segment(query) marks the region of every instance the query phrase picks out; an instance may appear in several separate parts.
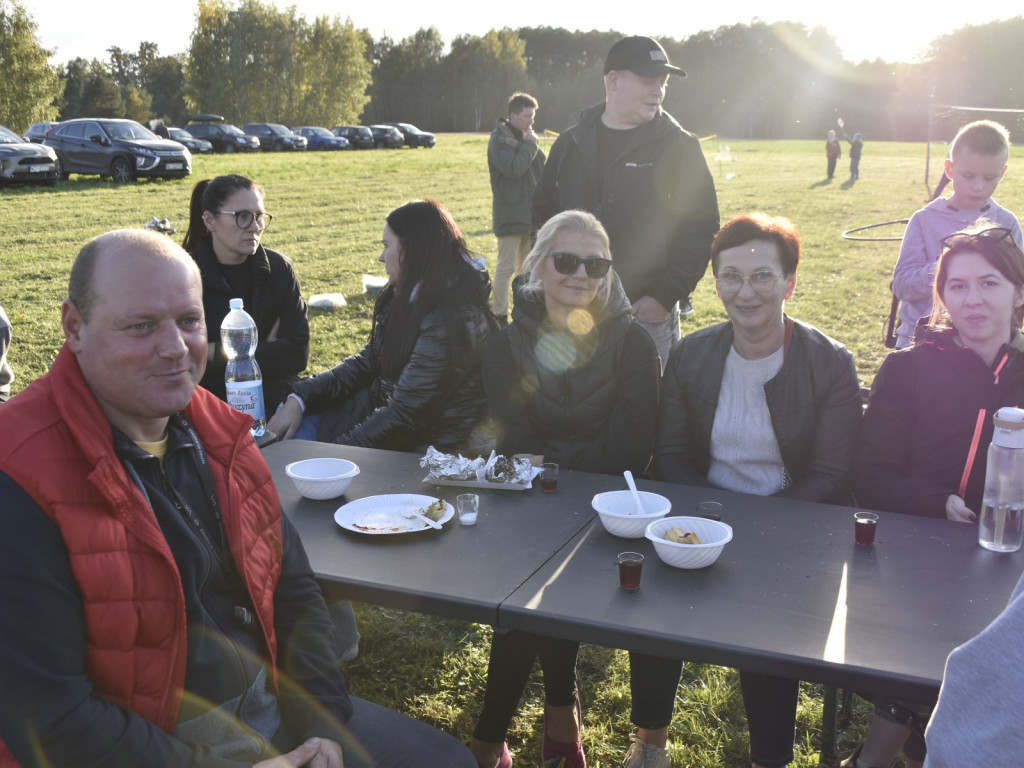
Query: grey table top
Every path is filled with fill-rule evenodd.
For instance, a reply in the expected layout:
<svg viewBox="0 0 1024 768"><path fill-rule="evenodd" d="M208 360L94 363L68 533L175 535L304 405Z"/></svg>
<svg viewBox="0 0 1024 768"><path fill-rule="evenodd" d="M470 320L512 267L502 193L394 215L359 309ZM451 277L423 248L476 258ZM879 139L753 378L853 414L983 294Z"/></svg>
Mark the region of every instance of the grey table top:
<svg viewBox="0 0 1024 768"><path fill-rule="evenodd" d="M454 501L465 489L424 483L418 455L300 441L285 441L262 451L275 477L283 507L299 531L314 570L326 590L356 600L690 660L746 668L852 688L868 693L897 693L910 698L932 694L939 684L948 652L980 631L1003 607L1024 567L1024 552L999 555L978 547L975 525L882 512L873 547L857 547L853 540L853 509L641 480L640 487L669 497L674 515L691 514L701 500L724 502L723 520L733 526L734 537L715 564L702 570L678 570L662 563L647 539L621 539L606 533L589 504L594 493L624 488L622 477L562 471L556 493L482 489L479 524L465 528L453 520L441 530L386 536L361 535L341 529L333 520L334 511L346 502L377 494L420 493ZM353 460L362 468L343 498L315 502L300 497L283 471L287 462L332 455ZM632 594L618 588L615 555L624 550L640 551L646 558L641 588Z"/></svg>
<svg viewBox="0 0 1024 768"><path fill-rule="evenodd" d="M273 473L284 508L300 535L315 573L327 592L371 603L485 623L497 623L498 605L595 517L589 501L595 492L625 487L622 478L562 472L558 493L543 494L536 482L531 490L466 489L421 482L427 474L415 454L292 440L268 446L262 452ZM466 527L453 520L440 529L395 535L361 535L341 528L333 521L334 511L344 504L366 496L413 492L444 499L454 506L457 495L468 490L481 495L478 525ZM307 500L298 494L284 470L290 461L327 456L345 458L359 464L361 471L342 498L324 501Z"/></svg>
<svg viewBox="0 0 1024 768"><path fill-rule="evenodd" d="M1024 553L992 553L978 546L976 525L881 512L874 546L861 548L853 542L853 509L737 494L719 490L641 481L640 487L669 497L673 504L672 515L693 514L698 501L713 500L724 503L723 521L733 526L734 537L715 564L702 570L679 570L660 562L650 540L613 538L596 519L500 606L500 625L693 661L720 664L849 687L863 692L926 696L938 689L948 652L980 631L1002 610L1024 567ZM627 549L645 554L641 588L634 593L618 588L616 554Z"/></svg>

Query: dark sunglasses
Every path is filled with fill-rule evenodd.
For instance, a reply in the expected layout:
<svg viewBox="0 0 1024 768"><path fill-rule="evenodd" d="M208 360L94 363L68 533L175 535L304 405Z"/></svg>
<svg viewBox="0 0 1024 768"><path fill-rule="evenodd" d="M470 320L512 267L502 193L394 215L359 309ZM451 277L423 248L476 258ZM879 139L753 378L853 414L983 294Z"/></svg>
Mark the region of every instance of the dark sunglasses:
<svg viewBox="0 0 1024 768"><path fill-rule="evenodd" d="M582 258L573 253L565 252L554 252L549 254L552 258L554 268L559 273L565 275L573 275L578 271L580 264L584 266L587 277L593 279L600 279L607 275L612 265L612 260L598 257L590 258Z"/></svg>
<svg viewBox="0 0 1024 768"><path fill-rule="evenodd" d="M952 248L958 246L979 243L995 244L1011 236L1013 232L1009 229L1001 227L991 227L973 233L967 232L956 232L943 238L940 245L944 248Z"/></svg>

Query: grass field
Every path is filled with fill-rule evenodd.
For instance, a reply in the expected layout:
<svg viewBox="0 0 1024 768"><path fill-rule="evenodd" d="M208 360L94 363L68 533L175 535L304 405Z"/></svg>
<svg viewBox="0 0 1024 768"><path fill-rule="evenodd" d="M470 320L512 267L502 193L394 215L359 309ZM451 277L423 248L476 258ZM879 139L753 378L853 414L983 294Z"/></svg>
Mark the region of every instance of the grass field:
<svg viewBox="0 0 1024 768"><path fill-rule="evenodd" d="M184 233L190 189L196 180L232 171L250 176L265 185L267 209L276 217L263 242L293 259L305 294L343 292L349 305L337 311L311 310L312 343L310 372L320 371L360 348L368 335L371 303L362 296L361 275L384 275L377 258L384 217L392 207L414 197L432 197L448 206L473 248L493 264L497 248L490 230L490 193L486 162L486 135L441 135L433 150L414 150L195 157L193 179L116 186L108 181L76 176L54 188L0 189L0 301L15 327L10 362L16 373L15 392L48 369L62 342L58 313L72 257L87 239L112 228L143 226L152 217L167 218ZM896 242L853 242L840 237L844 229L907 218L926 200L924 144L867 143L858 182L825 182L823 142L711 142L705 145L718 191L722 219L756 209L791 217L802 231L804 251L797 290L787 310L845 343L855 355L862 383L869 385L886 351L881 341L889 306L888 282L900 245ZM486 669L490 628L359 605L364 654L347 671L356 694L406 711L468 739L478 711ZM747 765L744 720L734 671L693 665L686 667L671 731L673 765L736 768ZM623 652L585 645L580 664L589 764L595 768L617 767L630 731L628 672ZM540 681L535 677L509 739L518 766L538 765L540 737ZM800 711L797 766L816 765L821 709L819 688L805 684ZM710 280L704 279L695 293L695 314L684 322L684 333L725 318ZM1015 149L996 199L1019 212L1024 193L1020 151ZM937 179L946 147L936 146L932 153L931 184ZM902 225L864 232L864 236L901 235ZM867 715L861 706L851 740ZM846 157L841 159L838 177L845 177Z"/></svg>

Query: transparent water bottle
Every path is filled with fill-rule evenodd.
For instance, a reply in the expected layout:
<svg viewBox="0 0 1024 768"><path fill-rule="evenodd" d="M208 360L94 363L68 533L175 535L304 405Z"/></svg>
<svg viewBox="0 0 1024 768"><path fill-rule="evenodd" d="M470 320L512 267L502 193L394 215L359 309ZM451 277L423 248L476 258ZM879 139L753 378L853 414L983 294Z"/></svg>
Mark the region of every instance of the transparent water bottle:
<svg viewBox="0 0 1024 768"><path fill-rule="evenodd" d="M258 339L258 332L252 317L243 310L243 299L235 298L230 300L230 310L221 325L221 341L228 360L225 372L225 382L228 405L251 416L255 421L251 430L254 437L263 435L266 428L266 418L263 394L261 370L254 357Z"/></svg>
<svg viewBox="0 0 1024 768"><path fill-rule="evenodd" d="M1020 549L1024 532L1024 521L1021 514L1024 509L1024 410L1013 407L1003 407L994 416L995 429L988 453L983 504L979 520L979 544L986 549L1002 552L1013 552Z"/></svg>

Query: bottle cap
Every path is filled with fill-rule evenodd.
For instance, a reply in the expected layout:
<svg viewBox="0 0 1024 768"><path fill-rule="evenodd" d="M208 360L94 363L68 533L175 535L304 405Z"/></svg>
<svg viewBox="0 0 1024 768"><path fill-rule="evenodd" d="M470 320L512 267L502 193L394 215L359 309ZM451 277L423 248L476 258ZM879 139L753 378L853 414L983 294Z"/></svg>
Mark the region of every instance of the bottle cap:
<svg viewBox="0 0 1024 768"><path fill-rule="evenodd" d="M1024 409L1013 407L1004 407L999 409L993 417L994 429L992 441L995 445L1010 448L1024 448Z"/></svg>
<svg viewBox="0 0 1024 768"><path fill-rule="evenodd" d="M232 310L239 310L243 309L244 303L242 298L233 298L229 300L229 308Z"/></svg>

